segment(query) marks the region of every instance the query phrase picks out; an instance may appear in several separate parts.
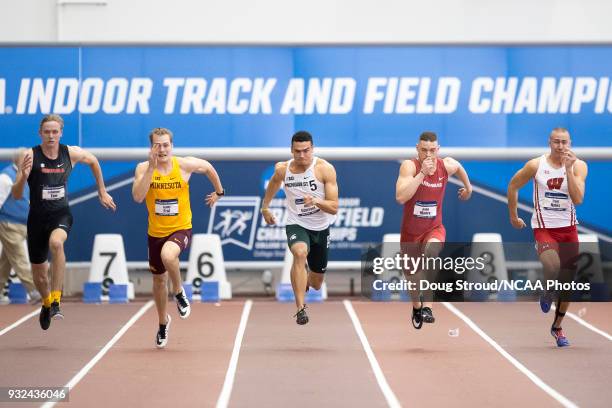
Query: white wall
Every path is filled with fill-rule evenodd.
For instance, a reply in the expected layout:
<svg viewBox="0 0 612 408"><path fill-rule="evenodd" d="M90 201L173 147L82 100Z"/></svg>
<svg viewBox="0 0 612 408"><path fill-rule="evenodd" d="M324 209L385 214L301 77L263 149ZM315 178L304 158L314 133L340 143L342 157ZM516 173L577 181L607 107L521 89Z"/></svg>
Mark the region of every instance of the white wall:
<svg viewBox="0 0 612 408"><path fill-rule="evenodd" d="M612 12L612 2L608 0L517 0L504 2L496 0L368 0L223 0L217 1L201 0L0 0L0 42L8 43L31 42L60 42L217 43L442 43L489 42L612 42L612 25L608 22Z"/></svg>

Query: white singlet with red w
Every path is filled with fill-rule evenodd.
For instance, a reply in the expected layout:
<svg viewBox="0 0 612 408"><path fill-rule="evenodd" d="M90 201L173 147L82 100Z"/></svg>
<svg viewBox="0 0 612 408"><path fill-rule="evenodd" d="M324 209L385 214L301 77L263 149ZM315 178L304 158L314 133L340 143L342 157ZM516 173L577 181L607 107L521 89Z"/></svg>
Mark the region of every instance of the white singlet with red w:
<svg viewBox="0 0 612 408"><path fill-rule="evenodd" d="M556 228L572 226L577 224L575 208L569 195L565 165L558 168L554 168L548 163L546 155L542 155L539 160L538 169L534 178L534 191L533 196L534 206L534 210L531 221L532 228Z"/></svg>

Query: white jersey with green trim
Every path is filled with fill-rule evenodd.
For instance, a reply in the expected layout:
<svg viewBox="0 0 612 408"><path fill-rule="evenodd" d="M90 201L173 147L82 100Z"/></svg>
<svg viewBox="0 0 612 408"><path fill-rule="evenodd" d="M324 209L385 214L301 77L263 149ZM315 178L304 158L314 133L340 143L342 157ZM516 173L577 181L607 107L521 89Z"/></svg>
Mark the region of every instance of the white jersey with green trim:
<svg viewBox="0 0 612 408"><path fill-rule="evenodd" d="M310 230L317 231L326 230L336 217L323 211L314 205L308 206L304 205L304 197L309 194L314 198L325 199L325 191L324 184L316 178L314 169L317 162L318 158L314 157L311 165L302 173L294 173L289 170L294 159L289 160L284 179L284 189L286 196L286 203L288 212L286 225L296 224Z"/></svg>

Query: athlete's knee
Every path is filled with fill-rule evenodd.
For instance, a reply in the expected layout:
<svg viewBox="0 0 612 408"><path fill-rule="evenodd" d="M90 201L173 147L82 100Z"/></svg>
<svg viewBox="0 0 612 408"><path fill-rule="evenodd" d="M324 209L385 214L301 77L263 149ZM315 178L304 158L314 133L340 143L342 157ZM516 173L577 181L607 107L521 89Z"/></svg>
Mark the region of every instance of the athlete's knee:
<svg viewBox="0 0 612 408"><path fill-rule="evenodd" d="M435 240L431 240L433 241L429 241L425 247L424 254L427 258L433 258L438 256L441 251L443 243L439 241Z"/></svg>
<svg viewBox="0 0 612 408"><path fill-rule="evenodd" d="M322 273L318 272L313 272L309 273L308 278L309 286L315 289L316 290L320 290L322 286L324 280L324 276Z"/></svg>
<svg viewBox="0 0 612 408"><path fill-rule="evenodd" d="M167 273L164 272L163 274L154 274L153 277L153 281L154 285L166 285L167 283L168 277Z"/></svg>
<svg viewBox="0 0 612 408"><path fill-rule="evenodd" d="M162 261L164 265L167 265L177 261L178 257L178 255L173 251L169 249L165 248L163 248L160 255Z"/></svg>
<svg viewBox="0 0 612 408"><path fill-rule="evenodd" d="M555 272L559 271L561 266L561 262L559 257L556 251L549 250L541 254L540 259L544 269L547 271L551 271Z"/></svg>
<svg viewBox="0 0 612 408"><path fill-rule="evenodd" d="M291 250L293 256L296 261L305 262L308 254L308 250L305 246L301 246L297 247L293 246Z"/></svg>
<svg viewBox="0 0 612 408"><path fill-rule="evenodd" d="M309 281L309 286L315 289L316 290L320 290L322 286L323 282L322 280L320 281L316 279L314 279Z"/></svg>
<svg viewBox="0 0 612 408"><path fill-rule="evenodd" d="M56 254L63 251L64 247L64 242L62 239L56 238L51 238L49 242L49 248L52 253Z"/></svg>

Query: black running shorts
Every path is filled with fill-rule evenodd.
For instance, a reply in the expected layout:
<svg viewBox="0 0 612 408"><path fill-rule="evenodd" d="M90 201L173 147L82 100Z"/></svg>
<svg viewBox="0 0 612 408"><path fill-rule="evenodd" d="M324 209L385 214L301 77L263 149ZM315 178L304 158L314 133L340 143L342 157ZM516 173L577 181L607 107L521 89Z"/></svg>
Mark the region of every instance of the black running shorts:
<svg viewBox="0 0 612 408"><path fill-rule="evenodd" d="M41 214L31 212L28 214L27 227L27 243L29 256L31 264L41 264L47 261L49 249L49 241L51 233L56 229L63 229L69 235L73 222L71 211L67 208L57 212L49 212Z"/></svg>

